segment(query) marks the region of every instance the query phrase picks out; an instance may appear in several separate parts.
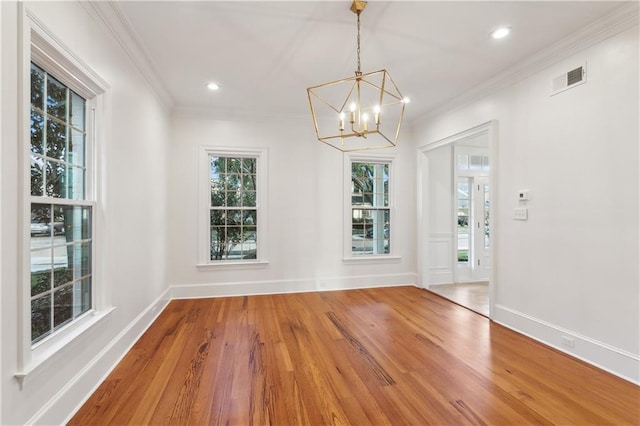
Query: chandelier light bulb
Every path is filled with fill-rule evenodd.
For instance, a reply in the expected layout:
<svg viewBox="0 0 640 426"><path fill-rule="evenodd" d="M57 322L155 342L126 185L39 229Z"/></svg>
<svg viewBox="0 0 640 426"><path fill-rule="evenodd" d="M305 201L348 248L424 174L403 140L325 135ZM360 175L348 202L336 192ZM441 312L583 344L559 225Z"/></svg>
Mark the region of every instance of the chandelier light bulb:
<svg viewBox="0 0 640 426"><path fill-rule="evenodd" d="M402 100L403 103L406 104L410 103L410 98L406 97L405 96Z"/></svg>
<svg viewBox="0 0 640 426"><path fill-rule="evenodd" d="M363 130L365 133L368 129L368 121L369 117L368 114L364 113L362 115L363 126Z"/></svg>
<svg viewBox="0 0 640 426"><path fill-rule="evenodd" d="M380 105L375 105L374 110L374 121L376 125L376 126L380 124L380 113L381 109Z"/></svg>

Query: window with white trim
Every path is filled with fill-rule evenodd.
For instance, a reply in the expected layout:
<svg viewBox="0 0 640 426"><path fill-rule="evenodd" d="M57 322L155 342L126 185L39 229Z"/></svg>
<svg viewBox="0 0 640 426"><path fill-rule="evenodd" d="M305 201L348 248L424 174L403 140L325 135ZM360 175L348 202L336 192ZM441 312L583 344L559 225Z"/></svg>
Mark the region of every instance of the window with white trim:
<svg viewBox="0 0 640 426"><path fill-rule="evenodd" d="M203 197L206 207L205 213L201 223L207 228L204 232L208 237L202 247L206 252L201 254L201 264L229 264L258 263L264 260L264 212L262 200L264 193L266 150L234 150L205 148L202 155L206 157L206 185L203 185Z"/></svg>
<svg viewBox="0 0 640 426"><path fill-rule="evenodd" d="M350 181L351 237L351 256L377 256L390 254L391 246L391 209L390 176L391 160L372 160L351 158L350 165L351 177Z"/></svg>
<svg viewBox="0 0 640 426"><path fill-rule="evenodd" d="M30 274L31 342L35 343L53 334L92 308L92 222L93 202L89 197L87 173L90 160L87 155L87 100L75 92L48 71L32 62L30 76L30 134Z"/></svg>

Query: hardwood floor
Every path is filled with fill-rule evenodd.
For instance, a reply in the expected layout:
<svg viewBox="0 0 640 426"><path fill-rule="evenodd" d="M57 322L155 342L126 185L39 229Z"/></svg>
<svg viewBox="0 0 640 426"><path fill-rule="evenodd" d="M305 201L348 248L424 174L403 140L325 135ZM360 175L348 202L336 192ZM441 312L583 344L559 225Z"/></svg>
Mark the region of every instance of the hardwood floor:
<svg viewBox="0 0 640 426"><path fill-rule="evenodd" d="M479 315L428 292L411 286L347 291L172 301L161 315L69 423L73 425L108 424L134 425L151 424L308 425L335 424L373 425L556 424L640 424L640 388L493 323Z"/></svg>
<svg viewBox="0 0 640 426"><path fill-rule="evenodd" d="M485 281L483 282L463 283L434 285L430 286L429 291L433 292L482 315L489 317L489 283Z"/></svg>

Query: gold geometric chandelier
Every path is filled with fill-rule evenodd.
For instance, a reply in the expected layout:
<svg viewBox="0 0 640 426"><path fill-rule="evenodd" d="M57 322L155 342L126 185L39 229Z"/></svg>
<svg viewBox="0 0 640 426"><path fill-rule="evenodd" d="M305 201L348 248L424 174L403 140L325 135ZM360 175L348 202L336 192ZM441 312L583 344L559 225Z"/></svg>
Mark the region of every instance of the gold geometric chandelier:
<svg viewBox="0 0 640 426"><path fill-rule="evenodd" d="M408 99L403 97L387 70L382 70L366 73L361 73L360 54L360 15L367 3L366 1L354 0L350 10L357 15L357 69L354 76L310 87L307 90L312 117L318 140L344 152L364 150L396 146L404 113L404 109Z"/></svg>

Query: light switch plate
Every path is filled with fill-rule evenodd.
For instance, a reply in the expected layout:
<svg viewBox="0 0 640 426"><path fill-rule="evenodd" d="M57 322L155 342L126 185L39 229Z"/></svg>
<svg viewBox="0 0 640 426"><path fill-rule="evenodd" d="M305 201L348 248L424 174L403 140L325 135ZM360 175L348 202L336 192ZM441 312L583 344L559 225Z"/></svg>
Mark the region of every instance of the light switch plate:
<svg viewBox="0 0 640 426"><path fill-rule="evenodd" d="M525 201L529 200L529 190L520 190L518 193L518 200L521 201Z"/></svg>
<svg viewBox="0 0 640 426"><path fill-rule="evenodd" d="M524 207L519 207L514 209L514 219L517 220L527 220L528 218L528 209Z"/></svg>

